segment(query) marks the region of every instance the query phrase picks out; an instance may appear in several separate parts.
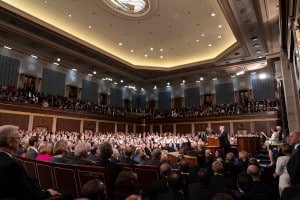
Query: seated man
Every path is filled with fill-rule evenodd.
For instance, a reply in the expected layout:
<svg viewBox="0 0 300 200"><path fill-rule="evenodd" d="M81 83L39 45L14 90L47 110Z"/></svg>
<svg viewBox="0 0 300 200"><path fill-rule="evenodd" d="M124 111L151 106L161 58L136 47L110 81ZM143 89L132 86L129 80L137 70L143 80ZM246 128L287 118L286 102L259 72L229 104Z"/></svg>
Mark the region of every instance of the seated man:
<svg viewBox="0 0 300 200"><path fill-rule="evenodd" d="M61 194L56 191L52 189L42 190L39 185L29 177L26 172L24 167L14 160L12 156L16 153L20 143L19 128L18 126L8 125L0 126L0 189L1 187L0 195L0 199L42 199Z"/></svg>

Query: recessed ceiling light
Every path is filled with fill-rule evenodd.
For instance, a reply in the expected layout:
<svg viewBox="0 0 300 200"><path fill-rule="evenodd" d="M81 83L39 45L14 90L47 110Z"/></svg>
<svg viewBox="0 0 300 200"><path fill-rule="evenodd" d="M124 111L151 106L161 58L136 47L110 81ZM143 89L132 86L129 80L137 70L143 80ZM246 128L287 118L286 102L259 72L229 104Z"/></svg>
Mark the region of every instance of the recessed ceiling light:
<svg viewBox="0 0 300 200"><path fill-rule="evenodd" d="M263 56L257 56L257 58L263 58Z"/></svg>
<svg viewBox="0 0 300 200"><path fill-rule="evenodd" d="M36 59L39 58L35 55L32 55L30 56Z"/></svg>
<svg viewBox="0 0 300 200"><path fill-rule="evenodd" d="M146 54L143 56L146 58L149 56Z"/></svg>
<svg viewBox="0 0 300 200"><path fill-rule="evenodd" d="M160 51L162 52L163 50L161 47Z"/></svg>
<svg viewBox="0 0 300 200"><path fill-rule="evenodd" d="M203 81L205 79L202 77L200 77L200 81Z"/></svg>
<svg viewBox="0 0 300 200"><path fill-rule="evenodd" d="M6 46L3 47L6 49L11 50L13 48Z"/></svg>
<svg viewBox="0 0 300 200"><path fill-rule="evenodd" d="M241 71L236 73L237 76L242 75L246 72L245 71Z"/></svg>
<svg viewBox="0 0 300 200"><path fill-rule="evenodd" d="M209 47L212 47L212 44L208 44Z"/></svg>
<svg viewBox="0 0 300 200"><path fill-rule="evenodd" d="M198 80L194 82L199 83L201 82Z"/></svg>
<svg viewBox="0 0 300 200"><path fill-rule="evenodd" d="M163 57L161 54L160 58L162 59Z"/></svg>
<svg viewBox="0 0 300 200"><path fill-rule="evenodd" d="M57 58L57 61L60 62L62 60L59 58Z"/></svg>
<svg viewBox="0 0 300 200"><path fill-rule="evenodd" d="M71 14L68 15L71 19L72 15Z"/></svg>
<svg viewBox="0 0 300 200"><path fill-rule="evenodd" d="M216 16L216 13L212 12L211 15L211 16L215 17L213 16Z"/></svg>
<svg viewBox="0 0 300 200"><path fill-rule="evenodd" d="M267 78L267 74L266 73L262 73L258 75L259 79L266 79Z"/></svg>
<svg viewBox="0 0 300 200"><path fill-rule="evenodd" d="M54 62L53 64L59 66L59 63Z"/></svg>
<svg viewBox="0 0 300 200"><path fill-rule="evenodd" d="M201 33L201 37L204 37L205 36L204 32L202 35Z"/></svg>
<svg viewBox="0 0 300 200"><path fill-rule="evenodd" d="M212 80L216 81L214 80L217 80L217 77L214 78Z"/></svg>
<svg viewBox="0 0 300 200"><path fill-rule="evenodd" d="M92 77L93 75L89 73L89 74L87 75Z"/></svg>
<svg viewBox="0 0 300 200"><path fill-rule="evenodd" d="M199 42L198 38L196 41L197 42Z"/></svg>
<svg viewBox="0 0 300 200"><path fill-rule="evenodd" d="M129 51L132 53L135 51L132 49Z"/></svg>
<svg viewBox="0 0 300 200"><path fill-rule="evenodd" d="M259 50L257 50L256 53L258 53L258 54L262 52Z"/></svg>
<svg viewBox="0 0 300 200"><path fill-rule="evenodd" d="M93 73L95 76L97 72L94 70Z"/></svg>
<svg viewBox="0 0 300 200"><path fill-rule="evenodd" d="M156 84L153 88L153 89L157 89L157 88Z"/></svg>
<svg viewBox="0 0 300 200"><path fill-rule="evenodd" d="M120 43L117 44L120 46L122 46L124 44L120 42Z"/></svg>
<svg viewBox="0 0 300 200"><path fill-rule="evenodd" d="M45 0L44 3L47 3L47 1Z"/></svg>
<svg viewBox="0 0 300 200"><path fill-rule="evenodd" d="M123 83L123 80L120 80L120 83Z"/></svg>
<svg viewBox="0 0 300 200"><path fill-rule="evenodd" d="M221 23L219 26L218 24L218 28L222 28L222 27Z"/></svg>
<svg viewBox="0 0 300 200"><path fill-rule="evenodd" d="M76 72L78 70L74 68L71 70Z"/></svg>
<svg viewBox="0 0 300 200"><path fill-rule="evenodd" d="M113 83L116 85L118 85L118 83L116 82Z"/></svg>
<svg viewBox="0 0 300 200"><path fill-rule="evenodd" d="M151 47L150 50L153 51L155 49Z"/></svg>
<svg viewBox="0 0 300 200"><path fill-rule="evenodd" d="M253 47L258 48L259 46L259 44L254 44Z"/></svg>
<svg viewBox="0 0 300 200"><path fill-rule="evenodd" d="M231 78L237 77L235 75L231 75Z"/></svg>
<svg viewBox="0 0 300 200"><path fill-rule="evenodd" d="M219 34L217 38L220 39L223 37L220 35Z"/></svg>
<svg viewBox="0 0 300 200"><path fill-rule="evenodd" d="M93 27L90 25L87 27L91 29Z"/></svg>

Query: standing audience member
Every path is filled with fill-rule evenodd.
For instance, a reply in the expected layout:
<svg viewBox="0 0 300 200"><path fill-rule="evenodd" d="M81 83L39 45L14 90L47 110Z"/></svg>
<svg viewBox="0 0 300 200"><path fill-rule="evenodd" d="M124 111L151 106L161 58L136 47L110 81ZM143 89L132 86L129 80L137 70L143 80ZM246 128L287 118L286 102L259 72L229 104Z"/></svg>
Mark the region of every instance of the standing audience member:
<svg viewBox="0 0 300 200"><path fill-rule="evenodd" d="M187 199L184 194L183 192L184 186L184 181L181 175L177 173L173 172L168 176L167 183L169 188L169 192L161 195L156 199L159 200L185 200Z"/></svg>
<svg viewBox="0 0 300 200"><path fill-rule="evenodd" d="M292 154L292 149L290 145L286 144L281 147L283 155L277 158L275 173L272 175L275 177L279 176L279 186L278 184L279 192L280 197L283 191L286 187L290 187L290 178L287 169L287 164L290 158L291 152Z"/></svg>
<svg viewBox="0 0 300 200"><path fill-rule="evenodd" d="M160 175L158 180L156 180L153 182L152 182L150 190L150 197L152 200L156 199L159 195L166 193L169 191L167 183L167 178L168 176L171 172L171 167L169 164L163 163L159 168Z"/></svg>
<svg viewBox="0 0 300 200"><path fill-rule="evenodd" d="M11 125L4 125L0 127L0 189L0 199L16 199L25 200L29 199L31 200L44 199L53 196L61 194L53 189L42 190L38 184L29 177L26 172L24 167L14 160L12 156L15 155L20 143L19 127Z"/></svg>
<svg viewBox="0 0 300 200"><path fill-rule="evenodd" d="M228 178L223 175L224 169L222 162L218 161L214 161L212 165L212 169L214 174L212 178L211 177L210 187L215 191L213 192L217 193L224 190L228 190L232 189L233 185L233 182Z"/></svg>
<svg viewBox="0 0 300 200"><path fill-rule="evenodd" d="M28 158L33 159L35 160L38 154L38 149L37 149L39 145L39 140L38 136L33 136L29 138L29 145L30 145L26 153L25 157Z"/></svg>
<svg viewBox="0 0 300 200"><path fill-rule="evenodd" d="M266 200L270 200L273 199L269 197L271 197L271 188L269 188L262 182L260 178L261 178L261 172L259 168L257 166L253 165L249 165L247 169L247 174L249 174L252 178L253 182L252 189L251 191L255 194L258 194L262 196Z"/></svg>
<svg viewBox="0 0 300 200"><path fill-rule="evenodd" d="M290 133L290 142L293 146L294 144L293 152L287 164L287 170L290 177L290 183L291 185L295 185L300 182L300 131L294 131Z"/></svg>
<svg viewBox="0 0 300 200"><path fill-rule="evenodd" d="M116 181L119 174L122 170L122 167L115 163L111 161L111 157L113 153L112 145L108 142L104 142L99 145L100 155L100 161L95 164L95 165L104 167L108 168L111 176L110 184L109 189L112 193L114 190L114 186Z"/></svg>
<svg viewBox="0 0 300 200"><path fill-rule="evenodd" d="M213 195L213 190L210 188L209 183L210 179L208 170L202 168L202 169L199 170L197 174L197 178L198 182L197 183L193 183L188 186L188 192L189 200L211 200L211 199Z"/></svg>
<svg viewBox="0 0 300 200"><path fill-rule="evenodd" d="M122 171L119 175L116 181L115 186L114 196L114 200L124 200L131 196L132 195L137 195L139 194L138 187L138 178L136 174L131 171Z"/></svg>

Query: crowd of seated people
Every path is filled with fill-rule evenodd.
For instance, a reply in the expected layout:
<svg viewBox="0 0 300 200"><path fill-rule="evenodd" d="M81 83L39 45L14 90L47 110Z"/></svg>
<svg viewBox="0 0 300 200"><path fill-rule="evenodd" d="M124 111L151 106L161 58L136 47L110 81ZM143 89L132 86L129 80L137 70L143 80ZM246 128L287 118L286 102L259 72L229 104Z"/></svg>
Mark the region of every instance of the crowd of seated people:
<svg viewBox="0 0 300 200"><path fill-rule="evenodd" d="M270 99L258 101L249 100L241 103L214 104L207 104L195 107L167 109L135 109L120 107L116 108L109 105L103 105L92 102L82 101L75 98L71 98L55 95L46 94L24 88L20 89L13 87L1 87L0 94L0 102L16 102L22 105L27 104L34 104L42 106L44 105L49 108L58 109L66 111L79 112L98 114L105 116L123 117L132 118L143 117L155 119L166 118L186 118L213 117L233 115L238 115L248 113L253 113L271 111L277 111L279 104L277 99Z"/></svg>
<svg viewBox="0 0 300 200"><path fill-rule="evenodd" d="M250 158L246 151L240 151L237 156L231 152L224 155L221 149L217 150L214 154L210 149L206 149L202 140L192 134L179 135L168 133L163 134L153 133L136 134L122 133L96 133L89 131L82 133L63 131L59 131L55 133L50 132L20 131L21 139L19 154L32 159L37 159L49 162L60 162L78 165L90 165L103 166L109 168L112 174L112 184L105 187L114 192L116 196L125 195L132 198L139 199L142 193L132 186L127 194L123 186L125 178L129 178L133 185L136 183L136 178L131 174L122 174L122 163L133 164L151 165L159 167L160 173L160 179L153 183L148 183L151 188L151 199L210 199L219 192L225 192L231 195L235 199L278 199L287 185L283 185L281 180L278 184L275 177L280 176L286 169L279 168L287 164L287 159L277 159L285 161L278 161L274 167L261 167L258 160L254 157ZM198 162L196 166L192 166L184 155L179 156L177 164L171 163L166 153L173 151L180 151L188 147L194 152ZM281 154L286 156L287 148L291 146L287 145ZM51 144L50 151L46 147ZM300 138L295 142L300 143ZM278 185L273 185L275 181ZM282 178L286 179L286 175Z"/></svg>

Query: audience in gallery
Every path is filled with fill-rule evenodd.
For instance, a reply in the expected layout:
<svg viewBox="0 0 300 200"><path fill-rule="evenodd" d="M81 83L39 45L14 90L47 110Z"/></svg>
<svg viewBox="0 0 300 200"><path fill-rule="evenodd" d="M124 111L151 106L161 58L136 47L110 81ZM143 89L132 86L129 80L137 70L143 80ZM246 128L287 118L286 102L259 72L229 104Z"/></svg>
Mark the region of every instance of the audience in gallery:
<svg viewBox="0 0 300 200"><path fill-rule="evenodd" d="M2 85L0 92L0 102L8 103L10 102L19 103L22 105L26 105L35 104L47 109L60 109L60 110L83 113L88 113L106 116L133 118L139 118L139 117L151 119L172 118L188 118L211 117L217 117L227 115L238 115L252 113L271 111L277 112L279 105L278 99L269 99L257 101L251 100L246 100L240 104L236 103L220 104L204 103L203 105L194 107L167 109L131 109L133 108L112 107L109 105L103 105L92 102L87 102L74 98L69 98L56 95L45 94L23 88L24 89L19 89L8 87L3 87Z"/></svg>
<svg viewBox="0 0 300 200"><path fill-rule="evenodd" d="M118 177L122 170L118 163L128 163L135 164L134 159L140 155L138 164L160 166L161 175L161 179L149 186L154 193L151 199L159 199L161 195L165 194L171 191L167 184L168 176L171 171L178 173L185 184L175 194L182 193L184 198L182 199L192 199L195 197L188 194L193 193L193 187L198 188L200 187L202 192L208 192L207 196L211 197L220 192L228 191L235 199L247 199L247 195L241 195L244 191L235 185L240 173L248 173L252 177L251 188L251 192L247 191L248 196L264 197L264 199L273 199L275 193L279 198L278 185L272 188L274 180L273 173L276 165L271 167L264 167L259 165L259 161L253 157L251 159L246 151L240 151L237 156L231 152L224 155L222 150L218 149L213 154L210 149L205 149L205 144L197 134L193 134L149 133L132 134L126 133L96 133L89 131L82 133L63 131L53 132L23 131L19 131L23 148L31 141L38 139L38 141L33 143L42 146L44 144L52 144L54 148L51 162L55 162L55 155L59 155L59 158L64 158L68 163L90 165L104 166L114 171L113 181L111 185L105 186L111 191L115 191L116 185L112 184L117 181ZM191 166L184 155L179 156L177 165L171 164L165 152L179 151L185 153L193 151L198 161L198 166ZM209 178L209 182L199 182L199 173L204 173L203 170L207 171ZM128 197L128 199L132 198L139 199L141 192L136 192ZM298 144L300 140L294 139L292 144ZM286 145L282 145L283 151L279 151L282 156ZM111 159L114 152L117 152L115 159ZM156 184L161 186L160 190L155 187ZM82 162L72 162L79 159ZM146 148L150 153L146 155ZM39 151L41 147L36 147ZM32 149L29 146L28 150ZM296 187L296 184L291 187ZM18 152L25 152L23 150Z"/></svg>

